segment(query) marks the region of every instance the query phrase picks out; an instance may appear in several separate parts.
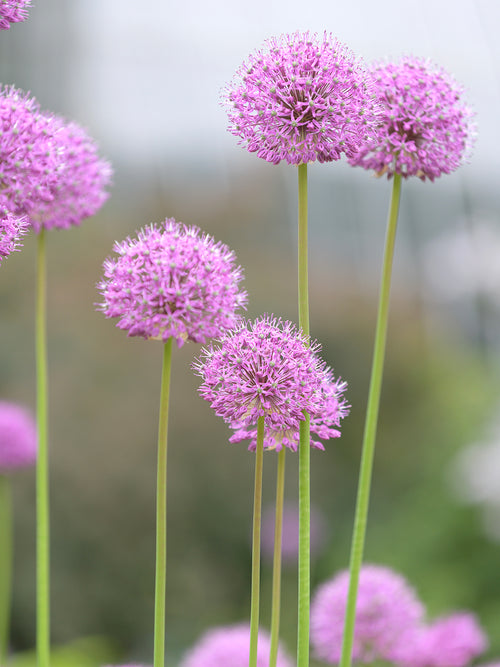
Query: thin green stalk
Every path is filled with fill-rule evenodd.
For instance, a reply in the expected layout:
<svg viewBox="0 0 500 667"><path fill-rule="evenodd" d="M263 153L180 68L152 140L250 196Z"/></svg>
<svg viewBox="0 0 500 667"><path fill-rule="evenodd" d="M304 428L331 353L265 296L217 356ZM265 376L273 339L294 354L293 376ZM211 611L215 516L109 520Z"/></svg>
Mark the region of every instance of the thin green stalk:
<svg viewBox="0 0 500 667"><path fill-rule="evenodd" d="M350 667L354 634L357 593L360 573L363 557L375 444L385 352L392 267L401 191L401 175L395 174L393 184L386 237L374 348L372 367L363 441L355 516L350 559L350 581L346 609L342 650L340 667Z"/></svg>
<svg viewBox="0 0 500 667"><path fill-rule="evenodd" d="M43 228L38 235L37 270L36 303L36 363L37 385L37 428L38 448L36 472L37 543L37 624L36 639L38 667L49 667L50 663L50 537L49 514L49 479L48 456L48 389L47 366L46 317L46 263L45 232Z"/></svg>
<svg viewBox="0 0 500 667"><path fill-rule="evenodd" d="M165 660L165 606L166 588L167 508L167 443L170 383L172 350L172 337L164 344L160 402L158 438L157 474L156 544L155 602L154 633L154 667L163 667Z"/></svg>
<svg viewBox="0 0 500 667"><path fill-rule="evenodd" d="M283 446L278 455L275 518L274 548L273 565L272 603L271 620L271 640L270 650L269 667L276 667L278 650L280 622L281 582L282 548L282 537L284 494L285 464L285 457L286 447Z"/></svg>
<svg viewBox="0 0 500 667"><path fill-rule="evenodd" d="M310 444L309 415L305 414L305 420L300 423L299 456L299 545L298 568L298 626L297 649L297 667L309 667L309 618L310 596ZM305 335L309 335L308 271L308 215L307 192L307 164L299 164L298 169L298 288L299 310L299 326Z"/></svg>
<svg viewBox="0 0 500 667"><path fill-rule="evenodd" d="M10 481L7 476L0 475L0 665L5 665L8 652L10 625L11 598L12 586L12 564L13 560L12 525L12 514Z"/></svg>
<svg viewBox="0 0 500 667"><path fill-rule="evenodd" d="M252 557L251 604L249 667L256 667L257 661L259 618L260 576L260 558L262 495L263 461L264 439L264 416L259 416L257 426L257 436L255 470L253 524Z"/></svg>

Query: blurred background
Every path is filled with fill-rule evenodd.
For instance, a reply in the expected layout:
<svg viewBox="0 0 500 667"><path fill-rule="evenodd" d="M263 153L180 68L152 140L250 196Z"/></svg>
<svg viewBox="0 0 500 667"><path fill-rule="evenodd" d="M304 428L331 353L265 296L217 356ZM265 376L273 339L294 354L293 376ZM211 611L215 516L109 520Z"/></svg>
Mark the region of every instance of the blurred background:
<svg viewBox="0 0 500 667"><path fill-rule="evenodd" d="M463 608L476 612L491 638L490 658L500 657L500 454L499 393L500 223L499 214L500 4L493 0L422 0L418 4L281 0L240 3L227 0L174 2L118 0L35 0L28 22L14 26L0 38L0 79L35 94L43 107L79 122L95 137L116 171L111 198L99 214L76 229L52 232L48 239L53 641L58 646L86 637L103 637L113 658L152 662L156 438L162 346L127 337L94 309L102 264L114 244L144 225L171 217L197 225L232 247L245 270L250 318L268 312L296 320L296 169L285 165L272 166L243 150L228 132L218 94L242 61L269 36L295 30L330 31L368 61L407 54L428 57L446 68L465 86L467 99L477 113L478 136L472 163L432 184L415 180L404 183L395 262L389 337L365 558L399 569L417 589L432 617ZM318 543L313 560L312 587L347 566L390 184L343 162L309 167L311 331L322 343L326 360L349 384L350 416L344 420L342 437L312 455L312 500L317 512ZM208 627L248 619L253 458L243 445L228 444L229 431L197 394L197 380L189 368L200 347L190 344L174 354L169 452L167 640L169 664L176 665L184 652ZM2 262L0 286L0 398L34 406L34 317L35 238L28 238L22 251ZM15 652L27 651L34 646L34 472L24 472L15 478L16 555L12 639ZM297 497L297 456L287 458L286 494L291 516L292 552L284 572L283 639L291 654L295 653L296 562L293 555L293 514ZM264 503L273 503L276 457L270 452L265 459ZM271 565L263 561L262 625L269 627Z"/></svg>

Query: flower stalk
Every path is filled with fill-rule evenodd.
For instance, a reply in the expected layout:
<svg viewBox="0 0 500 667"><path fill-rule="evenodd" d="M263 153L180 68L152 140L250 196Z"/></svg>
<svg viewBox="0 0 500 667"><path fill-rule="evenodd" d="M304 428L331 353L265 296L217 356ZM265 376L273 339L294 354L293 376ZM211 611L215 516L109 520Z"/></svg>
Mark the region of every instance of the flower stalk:
<svg viewBox="0 0 500 667"><path fill-rule="evenodd" d="M251 603L249 667L257 667L257 660L259 617L260 583L260 557L262 497L263 461L264 441L265 419L264 415L258 417L257 428L257 436L255 468L253 523L252 556Z"/></svg>
<svg viewBox="0 0 500 667"><path fill-rule="evenodd" d="M270 650L269 667L276 667L278 654L279 642L280 616L281 602L281 577L282 555L282 538L284 495L285 463L285 457L286 449L284 446L278 454L276 495L274 545L271 619L271 641Z"/></svg>

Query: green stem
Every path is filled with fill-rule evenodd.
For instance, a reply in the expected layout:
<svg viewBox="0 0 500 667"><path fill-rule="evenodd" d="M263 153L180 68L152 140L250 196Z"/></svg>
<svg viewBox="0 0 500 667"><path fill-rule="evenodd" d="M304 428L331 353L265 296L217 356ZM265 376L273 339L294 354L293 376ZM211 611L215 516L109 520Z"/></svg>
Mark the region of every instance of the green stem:
<svg viewBox="0 0 500 667"><path fill-rule="evenodd" d="M363 441L355 516L350 559L350 579L346 610L342 650L340 667L350 667L354 635L357 593L360 573L363 557L375 444L385 352L392 267L401 191L401 176L397 173L394 178L387 228L378 311L371 376Z"/></svg>
<svg viewBox="0 0 500 667"><path fill-rule="evenodd" d="M164 344L160 402L158 437L157 472L157 499L156 522L156 558L155 591L154 644L154 667L163 667L165 660L165 604L166 590L167 506L167 443L170 383L172 350L172 337Z"/></svg>
<svg viewBox="0 0 500 667"><path fill-rule="evenodd" d="M305 420L300 423L299 456L299 544L298 567L298 626L297 649L297 667L309 667L309 618L310 596L310 438L309 415L305 414ZM309 335L308 270L308 215L307 192L307 164L299 164L298 169L298 288L299 310L299 326L307 337Z"/></svg>
<svg viewBox="0 0 500 667"><path fill-rule="evenodd" d="M12 569L13 553L12 530L12 514L10 481L7 476L0 475L0 665L5 665L7 660L9 637L12 582Z"/></svg>
<svg viewBox="0 0 500 667"><path fill-rule="evenodd" d="M280 621L281 581L282 549L282 538L284 491L285 467L285 457L286 447L283 446L278 455L276 495L275 524L273 568L272 601L271 622L271 638L269 667L276 667L278 650Z"/></svg>
<svg viewBox="0 0 500 667"><path fill-rule="evenodd" d="M262 504L263 453L264 445L264 416L259 416L257 426L257 436L255 470L253 524L252 557L251 604L249 667L256 667L257 663L258 634L259 624L260 569L261 514Z"/></svg>
<svg viewBox="0 0 500 667"><path fill-rule="evenodd" d="M46 317L46 264L45 231L43 228L38 235L36 306L36 359L37 381L37 428L38 448L36 474L37 542L37 633L37 667L49 667L50 663L50 539L49 516L49 480L48 457L48 389L47 366Z"/></svg>

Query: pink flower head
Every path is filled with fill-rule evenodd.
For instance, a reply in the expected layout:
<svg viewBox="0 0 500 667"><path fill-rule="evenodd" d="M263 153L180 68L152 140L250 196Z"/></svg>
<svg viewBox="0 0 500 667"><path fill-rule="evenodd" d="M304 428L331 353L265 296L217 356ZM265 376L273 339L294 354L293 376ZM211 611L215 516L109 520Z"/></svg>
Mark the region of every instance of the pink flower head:
<svg viewBox="0 0 500 667"><path fill-rule="evenodd" d="M246 625L236 625L227 627L215 628L205 633L194 647L185 655L180 667L248 667L250 640L250 628ZM269 663L270 643L269 635L260 629L258 639L257 667L268 667ZM278 648L277 667L292 667L293 663L280 646Z"/></svg>
<svg viewBox="0 0 500 667"><path fill-rule="evenodd" d="M25 216L17 217L7 214L5 217L0 219L0 264L4 257L8 256L12 252L19 249L20 241L21 237L25 235L29 229L29 222Z"/></svg>
<svg viewBox="0 0 500 667"><path fill-rule="evenodd" d="M12 87L0 88L0 217L4 218L8 215L19 216L30 213L37 204L51 200L61 172L64 168L64 151L55 139L58 124L54 118L41 113L37 102L20 91Z"/></svg>
<svg viewBox="0 0 500 667"><path fill-rule="evenodd" d="M37 440L35 423L30 413L18 404L0 401L0 474L5 474L12 470L33 465L36 461L37 449Z"/></svg>
<svg viewBox="0 0 500 667"><path fill-rule="evenodd" d="M0 30L6 30L10 28L10 24L24 21L27 18L28 14L27 8L31 5L31 0L0 0Z"/></svg>
<svg viewBox="0 0 500 667"><path fill-rule="evenodd" d="M396 173L404 177L417 176L423 180L428 178L432 181L443 173L451 173L467 160L470 154L474 136L471 111L462 100L463 90L447 72L426 60L405 56L399 63L377 64L370 69L374 77L377 95L383 108L378 137L365 142L357 154L350 157L349 164L375 170L379 176L385 174L389 177Z"/></svg>
<svg viewBox="0 0 500 667"><path fill-rule="evenodd" d="M413 590L402 576L387 568L375 565L366 565L361 569L358 591L353 651L353 661L366 663L381 660L393 661L398 652L400 642L405 641L405 635L420 625L424 611L423 606ZM317 590L311 606L311 642L318 658L332 664L340 661L345 612L349 582L349 571L343 571Z"/></svg>
<svg viewBox="0 0 500 667"><path fill-rule="evenodd" d="M64 155L64 169L60 174L52 194L50 201L42 201L35 207L30 216L35 230L57 228L68 228L72 225L79 225L82 220L95 214L109 196L105 189L110 183L112 172L110 164L99 157L96 144L83 128L73 122L67 123L62 118L54 117L53 121L57 126L55 139Z"/></svg>
<svg viewBox="0 0 500 667"><path fill-rule="evenodd" d="M119 317L117 327L128 331L128 336L141 336L147 339L159 339L165 341L172 336L181 347L187 339L201 344L226 329L235 326L239 319L236 310L246 305L247 293L238 289L243 276L241 268L235 265L235 254L224 244L217 242L198 228L185 226L171 218L161 225L151 225L141 230L135 238L115 243L114 249L119 257L106 259L104 263L104 279L97 285L105 301L97 306L108 317Z"/></svg>
<svg viewBox="0 0 500 667"><path fill-rule="evenodd" d="M250 55L247 61L240 66L233 80L224 90L223 99L229 118L229 131L239 138L239 143L270 163L277 164L282 160L295 165L314 161L327 162L340 159L342 153L352 156L372 133L377 120L377 109L371 90L371 82L352 53L341 43L325 32L322 37L308 32L296 32L267 40L262 49Z"/></svg>
<svg viewBox="0 0 500 667"><path fill-rule="evenodd" d="M283 445L295 451L297 447L299 422L304 419L305 410L320 424L321 437L331 437L339 434L335 427L347 411L339 396L345 388L345 383L335 383L331 371L319 357L320 346L317 342L309 346L309 340L291 322L265 316L252 322L245 322L236 329L225 333L216 344L202 350L201 356L193 366L196 373L204 379L199 390L202 397L210 402L217 415L222 417L236 432L229 440L234 443L244 439L251 439L250 450L254 450L256 445L256 426L259 416L265 416L265 448L280 450Z"/></svg>

